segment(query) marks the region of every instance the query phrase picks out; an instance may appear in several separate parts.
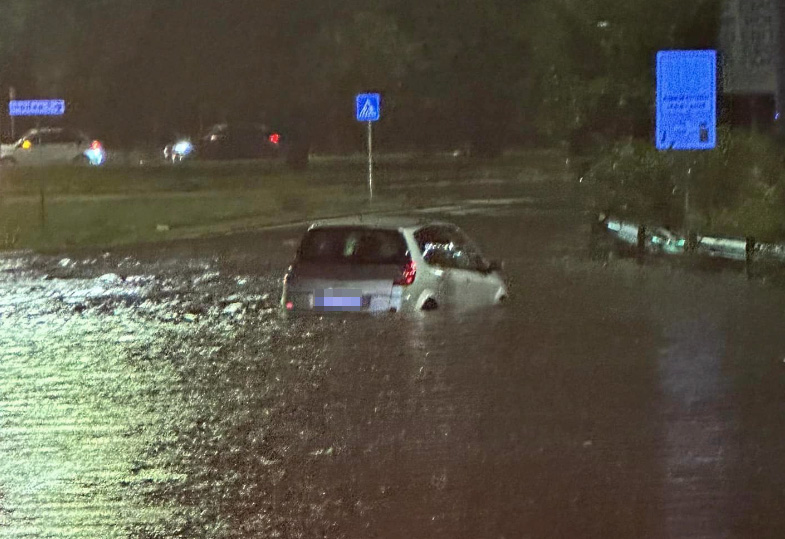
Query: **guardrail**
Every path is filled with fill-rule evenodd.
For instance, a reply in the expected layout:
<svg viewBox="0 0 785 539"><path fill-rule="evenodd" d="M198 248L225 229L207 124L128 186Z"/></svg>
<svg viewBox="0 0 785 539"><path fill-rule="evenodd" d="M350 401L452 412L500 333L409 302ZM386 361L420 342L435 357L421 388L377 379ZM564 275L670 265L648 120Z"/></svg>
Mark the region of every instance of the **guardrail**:
<svg viewBox="0 0 785 539"><path fill-rule="evenodd" d="M694 260L712 260L734 264L743 264L748 276L753 276L753 270L770 270L781 272L785 269L785 244L759 243L752 237L743 238L700 235L696 234L684 235L662 226L626 221L601 212L593 222L591 229L590 250L594 258L616 255L636 257L641 262L652 257L673 257L684 256Z"/></svg>

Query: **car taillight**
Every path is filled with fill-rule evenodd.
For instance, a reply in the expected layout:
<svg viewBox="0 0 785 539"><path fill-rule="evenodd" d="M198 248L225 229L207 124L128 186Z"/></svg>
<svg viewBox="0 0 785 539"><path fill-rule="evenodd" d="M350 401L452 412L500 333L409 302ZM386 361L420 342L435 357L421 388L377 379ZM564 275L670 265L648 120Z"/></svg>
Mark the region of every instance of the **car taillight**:
<svg viewBox="0 0 785 539"><path fill-rule="evenodd" d="M100 150L102 149L102 145L99 141L95 140L91 143L90 148L90 149L95 150Z"/></svg>
<svg viewBox="0 0 785 539"><path fill-rule="evenodd" d="M268 139L272 144L276 144L277 145L280 141L280 135L277 133L273 133L269 135Z"/></svg>
<svg viewBox="0 0 785 539"><path fill-rule="evenodd" d="M413 260L409 260L403 269L402 273L400 277L394 281L393 285L406 286L411 285L415 281L416 273L416 265Z"/></svg>

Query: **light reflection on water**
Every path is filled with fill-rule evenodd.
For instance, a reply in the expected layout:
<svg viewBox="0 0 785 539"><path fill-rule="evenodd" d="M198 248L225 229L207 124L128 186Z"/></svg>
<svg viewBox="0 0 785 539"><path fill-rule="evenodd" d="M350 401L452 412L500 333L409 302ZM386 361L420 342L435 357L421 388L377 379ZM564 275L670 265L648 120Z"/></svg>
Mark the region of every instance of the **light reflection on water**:
<svg viewBox="0 0 785 539"><path fill-rule="evenodd" d="M138 423L152 420L135 390L152 382L125 369L122 337L132 332L142 343L154 338L154 333L141 324L116 323L112 318L86 318L68 313L58 312L34 317L22 316L3 319L3 328L0 332L0 372L4 395L13 395L13 401L0 400L0 453L7 457L0 460L0 483L4 496L1 502L7 526L3 532L9 536L110 537L123 535L123 531L112 524L119 515L143 514L145 509L122 497L121 483L140 482L141 478L131 476L129 466L144 446L145 438L130 435ZM155 480L172 480L165 473ZM167 376L162 372L156 381L163 382Z"/></svg>
<svg viewBox="0 0 785 539"><path fill-rule="evenodd" d="M0 375L3 397L0 401L0 484L0 515L4 536L111 537L128 535L130 529L143 529L173 520L183 509L150 504L137 494L153 485L179 484L185 476L171 467L138 464L150 445L173 443L173 433L154 428L166 411L151 397L179 384L177 370L165 361L157 362L155 369L129 369L129 350L156 349L164 335L180 334L184 340L199 329L200 323L180 325L160 321L182 319L171 293L158 300L149 301L151 277L137 276L124 283L116 275L96 278L49 279L12 259L3 262L3 285L0 289ZM232 334L230 320L215 319L209 322L230 340Z"/></svg>
<svg viewBox="0 0 785 539"><path fill-rule="evenodd" d="M358 320L331 318L281 322L273 311L276 291L269 279L243 279L243 293L238 295L236 278L229 283L203 266L201 277L175 278L138 275L124 279L108 274L93 278L46 279L34 271L16 273L5 280L1 295L0 370L5 398L0 403L0 453L14 456L0 461L4 533L16 536L49 534L60 537L167 536L174 534L217 536L246 526L248 530L282 533L296 521L304 528L342 504L343 493L324 499L304 470L314 470L326 457L363 446L371 453L391 443L417 445L427 451L431 429L390 439L388 428L397 422L401 430L412 413L433 413L429 404L400 411L399 402L416 403L426 381L430 393L449 393L445 362L434 351L446 343L456 321L377 317ZM455 403L438 409L438 435L455 431ZM356 427L363 420L381 425L373 436ZM212 298L187 319L189 304L204 302L205 288ZM243 308L228 315L224 307L230 302L243 304ZM367 384L350 376L365 370ZM447 481L443 470L427 480ZM347 375L337 378L324 374L334 369ZM329 383L342 398L330 398ZM259 512L262 499L271 506Z"/></svg>
<svg viewBox="0 0 785 539"><path fill-rule="evenodd" d="M739 445L734 435L737 427L730 398L730 388L722 371L725 352L725 332L709 317L696 313L694 318L675 318L667 329L665 337L669 345L659 353L659 367L664 401L662 405L665 419L664 440L666 481L664 481L666 522L669 537L724 537L731 528L735 496L731 489L731 478L729 470L738 457L735 448Z"/></svg>
<svg viewBox="0 0 785 539"><path fill-rule="evenodd" d="M11 536L105 537L300 536L361 537L396 529L394 536L463 537L514 536L630 537L685 536L699 528L708 536L721 536L729 527L728 508L740 494L727 485L740 456L732 450L737 432L728 372L723 371L732 308L717 309L716 291L737 290L726 300L755 314L767 293L747 297L746 285L715 283L690 296L674 289L671 274L604 268L571 258L545 261L520 254L507 258L516 292L507 308L473 313L432 313L427 316L334 317L281 321L275 313L281 271L258 276L238 261L239 272L225 272L213 258L142 265L129 258L80 266L81 261L0 261L0 456L0 491L0 534ZM487 238L498 238L497 253L509 248L495 221L487 223ZM736 333L755 332L750 314ZM770 320L780 311L771 299Z"/></svg>

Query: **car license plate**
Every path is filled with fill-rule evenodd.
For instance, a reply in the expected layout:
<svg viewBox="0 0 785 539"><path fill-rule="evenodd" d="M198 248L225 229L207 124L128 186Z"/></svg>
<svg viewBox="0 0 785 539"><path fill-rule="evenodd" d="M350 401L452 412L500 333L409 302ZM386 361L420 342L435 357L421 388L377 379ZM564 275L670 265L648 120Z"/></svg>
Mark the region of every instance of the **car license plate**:
<svg viewBox="0 0 785 539"><path fill-rule="evenodd" d="M364 298L361 290L345 289L327 289L323 290L316 290L313 297L313 307L318 310L335 311L339 311L343 310L347 311L360 310L364 304Z"/></svg>

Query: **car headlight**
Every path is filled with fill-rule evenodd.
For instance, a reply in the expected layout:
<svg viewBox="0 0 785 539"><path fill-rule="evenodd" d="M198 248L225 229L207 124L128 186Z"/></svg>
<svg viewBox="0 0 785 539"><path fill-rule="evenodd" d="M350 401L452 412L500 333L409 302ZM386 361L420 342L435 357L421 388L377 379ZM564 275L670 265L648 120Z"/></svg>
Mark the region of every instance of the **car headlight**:
<svg viewBox="0 0 785 539"><path fill-rule="evenodd" d="M91 165L95 166L99 166L103 164L106 159L106 155L102 147L100 148L92 148L92 147L87 150L84 153L88 160Z"/></svg>
<svg viewBox="0 0 785 539"><path fill-rule="evenodd" d="M189 155L193 150L193 144L189 141L179 141L173 145L172 150L173 153L183 156Z"/></svg>

